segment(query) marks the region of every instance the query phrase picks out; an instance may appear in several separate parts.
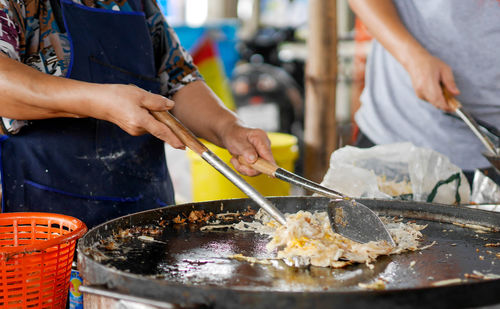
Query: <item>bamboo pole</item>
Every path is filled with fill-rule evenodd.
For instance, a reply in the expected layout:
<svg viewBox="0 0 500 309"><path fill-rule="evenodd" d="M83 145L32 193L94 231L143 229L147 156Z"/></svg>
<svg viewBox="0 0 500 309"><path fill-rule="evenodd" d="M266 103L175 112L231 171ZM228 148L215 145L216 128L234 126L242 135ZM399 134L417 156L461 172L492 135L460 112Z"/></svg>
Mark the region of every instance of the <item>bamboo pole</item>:
<svg viewBox="0 0 500 309"><path fill-rule="evenodd" d="M305 90L306 90L304 143L305 147L304 173L307 178L318 182L321 181L328 168L330 155L337 148L337 135L335 115L335 96L337 69L337 55L336 0L309 0L309 35L307 39L308 58L306 64Z"/></svg>

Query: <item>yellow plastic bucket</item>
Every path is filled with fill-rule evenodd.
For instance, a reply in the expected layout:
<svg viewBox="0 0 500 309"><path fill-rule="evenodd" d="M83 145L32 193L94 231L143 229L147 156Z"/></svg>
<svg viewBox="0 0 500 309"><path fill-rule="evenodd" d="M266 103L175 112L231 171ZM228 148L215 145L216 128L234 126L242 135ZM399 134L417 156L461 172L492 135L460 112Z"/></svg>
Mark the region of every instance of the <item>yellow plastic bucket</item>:
<svg viewBox="0 0 500 309"><path fill-rule="evenodd" d="M194 202L213 200L248 197L221 174L190 149L188 155L190 165L192 180L192 197ZM280 133L268 133L271 143L271 149L276 162L281 168L294 172L294 164L298 156L297 138L292 135ZM254 177L242 176L245 180L264 196L285 196L290 194L290 184L280 180L272 178L266 175L261 175ZM219 147L206 141L202 141L205 145L225 162L234 169L230 162L231 156L227 150Z"/></svg>

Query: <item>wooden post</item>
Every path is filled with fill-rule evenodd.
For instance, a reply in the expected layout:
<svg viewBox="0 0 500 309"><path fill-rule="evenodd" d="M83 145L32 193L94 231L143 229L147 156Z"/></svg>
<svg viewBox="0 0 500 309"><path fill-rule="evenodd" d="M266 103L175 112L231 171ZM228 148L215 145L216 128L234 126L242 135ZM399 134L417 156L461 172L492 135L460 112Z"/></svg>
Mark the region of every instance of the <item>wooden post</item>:
<svg viewBox="0 0 500 309"><path fill-rule="evenodd" d="M225 0L224 3L224 18L237 18L237 5L238 1L236 0Z"/></svg>
<svg viewBox="0 0 500 309"><path fill-rule="evenodd" d="M237 18L237 0L210 0L209 2L208 9L207 20L212 21L216 21L225 18Z"/></svg>
<svg viewBox="0 0 500 309"><path fill-rule="evenodd" d="M336 0L309 0L309 35L307 39L308 56L306 66L305 88L306 92L305 115L305 130L304 135L305 149L304 172L306 178L319 182L321 181L328 168L330 155L337 148L337 132L335 114L335 95L337 71L337 36L336 13Z"/></svg>

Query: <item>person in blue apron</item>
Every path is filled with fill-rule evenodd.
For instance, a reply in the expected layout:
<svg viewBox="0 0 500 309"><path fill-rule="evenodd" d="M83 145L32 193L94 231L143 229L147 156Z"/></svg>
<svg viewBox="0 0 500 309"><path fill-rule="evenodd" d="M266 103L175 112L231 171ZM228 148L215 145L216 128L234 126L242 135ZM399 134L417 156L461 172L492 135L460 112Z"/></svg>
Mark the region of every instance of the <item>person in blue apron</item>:
<svg viewBox="0 0 500 309"><path fill-rule="evenodd" d="M244 155L250 163L260 156L272 161L269 141L263 131L245 127L219 100L208 88L197 71L190 57L180 45L175 34L165 21L154 0L100 1L43 0L38 2L12 1L2 7L0 14L0 90L3 95L0 111L4 133L1 137L2 212L23 211L38 211L68 214L82 220L91 227L116 217L174 203L173 188L165 160L164 141L176 148L185 147L167 127L153 118L149 112L170 110L196 134L226 148L235 155ZM236 169L246 175L256 175L257 172L233 160Z"/></svg>

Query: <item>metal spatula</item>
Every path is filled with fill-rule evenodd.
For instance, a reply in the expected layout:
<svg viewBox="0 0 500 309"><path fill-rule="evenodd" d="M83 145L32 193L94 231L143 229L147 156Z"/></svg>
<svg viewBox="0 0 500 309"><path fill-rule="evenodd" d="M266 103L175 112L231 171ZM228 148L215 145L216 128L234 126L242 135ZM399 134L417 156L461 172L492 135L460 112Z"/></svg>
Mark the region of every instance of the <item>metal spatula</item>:
<svg viewBox="0 0 500 309"><path fill-rule="evenodd" d="M375 213L365 206L356 202L348 197L344 195L304 179L299 176L281 169L280 175L290 175L296 180L296 184L305 186L310 189L317 188L321 194L334 198L338 201L332 201L328 207L328 211L333 229L340 234L355 241L363 243L371 241L375 241L384 240L393 246L395 245L393 240L383 224ZM282 225L286 225L286 219L282 213L217 156L198 140L192 132L181 124L177 119L168 112L156 112L151 111L152 115L170 128L185 145L195 152L227 178L260 206L273 218ZM260 158L255 164L254 168L265 174L272 175L268 173L274 169L273 175L279 168L274 168L272 164ZM241 157L240 162L245 162ZM292 181L285 178L282 180ZM263 170L259 169L268 166Z"/></svg>
<svg viewBox="0 0 500 309"><path fill-rule="evenodd" d="M390 245L395 246L393 239L380 219L372 210L352 198L334 190L327 188L284 169L266 160L259 158L255 163L250 166L262 173L271 176L298 186L317 193L332 199L327 210L333 230L345 237L360 243L365 243L371 241L387 241ZM248 164L241 156L237 159L243 164Z"/></svg>

